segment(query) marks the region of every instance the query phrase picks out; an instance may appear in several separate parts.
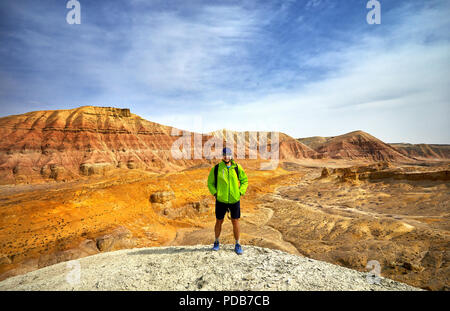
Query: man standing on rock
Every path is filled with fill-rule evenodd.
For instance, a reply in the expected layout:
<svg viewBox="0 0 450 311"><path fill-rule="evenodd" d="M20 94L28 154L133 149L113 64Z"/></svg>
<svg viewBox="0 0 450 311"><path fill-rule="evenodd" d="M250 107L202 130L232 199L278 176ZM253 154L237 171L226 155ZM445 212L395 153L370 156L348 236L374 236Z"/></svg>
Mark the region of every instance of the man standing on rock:
<svg viewBox="0 0 450 311"><path fill-rule="evenodd" d="M238 254L242 254L242 248L239 243L240 231L239 221L240 215L240 197L244 195L248 186L248 179L242 167L235 162L232 158L232 151L228 148L223 148L223 160L211 169L208 178L208 187L211 194L215 196L216 200L215 207L216 222L215 227L215 240L213 250L218 251L219 249L219 238L223 221L228 209L230 212L233 229L234 237L236 241L235 248L235 252Z"/></svg>

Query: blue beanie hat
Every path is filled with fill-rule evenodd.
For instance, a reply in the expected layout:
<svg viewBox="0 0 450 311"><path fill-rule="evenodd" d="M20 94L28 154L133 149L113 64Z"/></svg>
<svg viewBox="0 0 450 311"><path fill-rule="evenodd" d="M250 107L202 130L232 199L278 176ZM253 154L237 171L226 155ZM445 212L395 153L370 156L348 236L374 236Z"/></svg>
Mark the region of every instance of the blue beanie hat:
<svg viewBox="0 0 450 311"><path fill-rule="evenodd" d="M232 152L230 148L225 147L224 149L223 147L223 155L232 155Z"/></svg>

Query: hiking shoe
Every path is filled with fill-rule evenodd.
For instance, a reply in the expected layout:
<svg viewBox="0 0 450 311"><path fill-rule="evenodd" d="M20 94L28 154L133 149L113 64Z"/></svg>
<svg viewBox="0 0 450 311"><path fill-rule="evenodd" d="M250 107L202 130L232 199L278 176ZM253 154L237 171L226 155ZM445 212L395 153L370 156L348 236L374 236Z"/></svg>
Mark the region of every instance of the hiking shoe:
<svg viewBox="0 0 450 311"><path fill-rule="evenodd" d="M212 250L217 251L219 250L219 243L220 242L216 241L215 240L214 245Z"/></svg>
<svg viewBox="0 0 450 311"><path fill-rule="evenodd" d="M240 244L236 244L235 247L235 252L239 255L241 255L243 252L242 248Z"/></svg>

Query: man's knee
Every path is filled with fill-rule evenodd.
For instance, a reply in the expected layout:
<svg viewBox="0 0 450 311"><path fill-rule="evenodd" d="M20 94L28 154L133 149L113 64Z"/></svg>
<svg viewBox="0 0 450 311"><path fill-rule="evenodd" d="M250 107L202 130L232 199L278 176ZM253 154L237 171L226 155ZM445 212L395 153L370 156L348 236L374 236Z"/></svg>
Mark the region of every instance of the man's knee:
<svg viewBox="0 0 450 311"><path fill-rule="evenodd" d="M216 217L216 225L222 225L222 224L224 220L225 219L217 219Z"/></svg>

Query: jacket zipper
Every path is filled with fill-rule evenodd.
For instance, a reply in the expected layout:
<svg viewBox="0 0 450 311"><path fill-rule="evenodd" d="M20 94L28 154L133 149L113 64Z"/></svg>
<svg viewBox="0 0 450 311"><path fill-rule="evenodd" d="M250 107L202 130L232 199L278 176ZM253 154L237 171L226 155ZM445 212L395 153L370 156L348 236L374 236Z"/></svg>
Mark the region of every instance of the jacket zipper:
<svg viewBox="0 0 450 311"><path fill-rule="evenodd" d="M228 176L228 182L229 192L228 199L228 203L229 205L230 189L231 189L230 182L229 168L227 166Z"/></svg>

